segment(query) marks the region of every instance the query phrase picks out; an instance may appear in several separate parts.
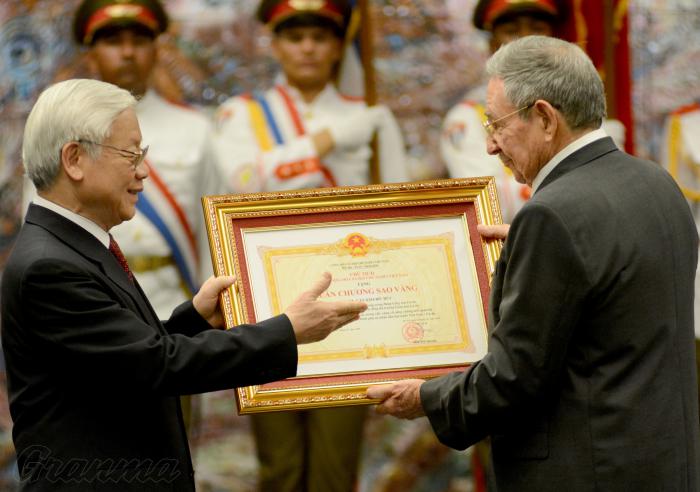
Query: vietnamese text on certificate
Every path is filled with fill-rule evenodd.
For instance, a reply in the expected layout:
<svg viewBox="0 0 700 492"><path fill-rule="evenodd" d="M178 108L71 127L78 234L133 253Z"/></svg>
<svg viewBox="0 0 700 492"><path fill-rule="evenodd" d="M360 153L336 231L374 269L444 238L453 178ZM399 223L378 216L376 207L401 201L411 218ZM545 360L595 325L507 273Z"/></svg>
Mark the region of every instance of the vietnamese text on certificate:
<svg viewBox="0 0 700 492"><path fill-rule="evenodd" d="M362 300L368 304L368 310L361 315L361 319L338 330L321 342L299 346L299 376L307 375L418 368L474 362L483 356L486 346L486 328L467 226L463 216L452 217L397 219L378 221L244 230L244 241L257 320L278 314L325 271L332 273L333 281L320 300Z"/></svg>

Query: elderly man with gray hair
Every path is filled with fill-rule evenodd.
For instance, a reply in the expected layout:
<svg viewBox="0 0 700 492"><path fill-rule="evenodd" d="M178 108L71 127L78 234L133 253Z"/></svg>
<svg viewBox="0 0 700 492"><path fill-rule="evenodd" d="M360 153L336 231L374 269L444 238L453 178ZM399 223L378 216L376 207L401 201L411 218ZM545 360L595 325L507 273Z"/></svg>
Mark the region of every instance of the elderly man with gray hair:
<svg viewBox="0 0 700 492"><path fill-rule="evenodd" d="M114 226L133 217L138 196L149 173L134 106L136 101L128 91L96 80L70 80L50 86L40 96L26 122L22 161L38 191L6 266L2 286L2 342L7 368L10 403L22 490L195 491L193 472L178 396L261 383L296 375L298 344L321 340L335 329L356 319L367 306L359 302L328 303L316 300L332 281L327 273L279 316L254 324L219 331L224 321L217 304L220 292L234 284L234 277L210 277L192 300L177 307L168 321L160 322L109 231Z"/></svg>
<svg viewBox="0 0 700 492"><path fill-rule="evenodd" d="M489 346L486 356L467 370L428 381L412 380L370 388L367 396L381 400L376 410L407 419L426 414L440 441L460 450L490 436L494 481L498 492L659 490L696 491L700 487L698 459L700 445L693 328L693 285L698 253L698 237L688 206L673 179L658 165L624 154L598 129L606 111L602 83L592 63L578 46L550 37L529 36L502 46L488 62L487 145L490 154L498 155L520 182L531 185L535 194L514 218L493 275L489 312Z"/></svg>

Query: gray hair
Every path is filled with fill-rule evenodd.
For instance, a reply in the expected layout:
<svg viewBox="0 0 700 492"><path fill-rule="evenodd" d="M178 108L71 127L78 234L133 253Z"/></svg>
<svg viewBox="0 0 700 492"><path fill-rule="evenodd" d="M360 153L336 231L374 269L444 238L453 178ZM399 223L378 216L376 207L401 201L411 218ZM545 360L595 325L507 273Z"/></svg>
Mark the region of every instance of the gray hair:
<svg viewBox="0 0 700 492"><path fill-rule="evenodd" d="M509 101L517 108L529 106L539 99L547 101L559 110L571 129L599 128L606 113L605 93L602 82L592 62L582 49L576 45L556 38L543 36L527 36L503 45L487 62L486 70L489 77L503 80L505 94Z"/></svg>
<svg viewBox="0 0 700 492"><path fill-rule="evenodd" d="M61 165L61 148L70 141L87 140L100 144L108 137L113 123L120 113L136 104L136 99L127 91L105 82L87 79L73 79L57 83L44 90L40 95L29 115L25 127L22 151L22 160L27 174L38 190L44 190L51 186L58 176ZM100 151L93 145L87 149L92 158L96 158Z"/></svg>

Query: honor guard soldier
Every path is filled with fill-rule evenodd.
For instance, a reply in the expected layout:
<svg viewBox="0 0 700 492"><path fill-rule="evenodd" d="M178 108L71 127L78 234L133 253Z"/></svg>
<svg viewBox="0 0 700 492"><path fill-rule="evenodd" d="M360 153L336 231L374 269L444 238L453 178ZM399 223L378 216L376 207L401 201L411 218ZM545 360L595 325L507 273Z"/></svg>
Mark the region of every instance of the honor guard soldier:
<svg viewBox="0 0 700 492"><path fill-rule="evenodd" d="M343 53L345 32L351 12L348 2L337 0L267 0L260 3L256 17L272 31L272 51L280 65L281 73L272 88L247 95L234 97L222 104L217 113L218 130L215 145L230 192L271 191L317 187L368 184L370 180L371 139L376 133L378 142L379 177L381 182L400 182L409 180L402 136L393 115L383 106L368 107L362 99L343 95L336 89L334 82Z"/></svg>
<svg viewBox="0 0 700 492"><path fill-rule="evenodd" d="M370 183L371 140L376 133L381 182L401 182L409 179L403 141L397 123L388 109L382 106L368 107L364 100L342 95L333 83L343 54L344 39L351 12L348 2L337 0L265 0L259 6L256 17L271 30L273 53L280 65L281 73L272 88L247 95L234 97L222 104L217 113L215 150L230 192L257 192L335 186L364 185ZM260 464L260 490L279 492L295 491L344 492L355 490L366 407L350 407L261 414L252 417Z"/></svg>
<svg viewBox="0 0 700 492"><path fill-rule="evenodd" d="M179 396L260 384L297 375L298 344L318 342L336 329L357 319L368 305L354 301L327 302L317 300L333 280L328 272L277 316L225 331L219 296L237 280L232 276L209 277L192 299L182 303L166 321L161 321L145 296L110 230L134 217L144 183L150 177L133 95L115 85L93 79L71 79L52 85L41 93L26 121L22 146L22 160L26 174L38 190L4 269L0 295L0 321L19 478L19 491L196 492L194 472Z"/></svg>
<svg viewBox="0 0 700 492"><path fill-rule="evenodd" d="M212 128L206 117L194 109L166 100L150 87L150 79L157 60L156 38L168 28L168 17L158 0L84 0L76 12L74 20L74 35L77 42L88 48L88 61L102 80L126 89L139 98L136 111L145 146L149 148L146 160L150 170L150 179L144 183L144 191L140 194L135 217L114 228L113 234L120 245L136 277L162 320L178 305L196 292L199 283L212 274L200 201L202 195L215 194L220 191L210 143Z"/></svg>
<svg viewBox="0 0 700 492"><path fill-rule="evenodd" d="M531 194L530 187L517 182L510 171L503 165L498 157L489 155L486 150L486 133L483 125L486 120L484 110L486 85L473 90L458 104L449 111L443 124L440 146L442 158L451 177L495 176L503 221L509 223ZM489 47L492 54L504 43L529 35L554 36L558 25L563 22L567 13L564 0L480 0L475 8L473 19L474 27L490 34ZM624 128L618 120L605 120L602 127L615 141L620 148L624 148Z"/></svg>

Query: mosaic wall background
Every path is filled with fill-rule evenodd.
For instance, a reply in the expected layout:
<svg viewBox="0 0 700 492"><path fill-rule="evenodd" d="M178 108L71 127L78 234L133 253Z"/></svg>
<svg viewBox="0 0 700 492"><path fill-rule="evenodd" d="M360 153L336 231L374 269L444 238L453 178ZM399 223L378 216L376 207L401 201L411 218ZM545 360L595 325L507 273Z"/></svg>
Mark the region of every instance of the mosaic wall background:
<svg viewBox="0 0 700 492"><path fill-rule="evenodd" d="M475 0L370 0L378 100L392 107L404 132L415 179L443 176L444 168L437 154L437 141L442 116L464 93L478 85L487 52L486 39L471 27L470 20ZM52 81L73 76L89 76L70 35L72 16L78 0L3 0L0 4L0 271L20 223L21 167L19 153L24 121L38 93ZM165 0L174 23L170 32L161 38L161 65L158 76L164 91L210 110L229 96L269 84L276 72L269 54L269 37L251 18L256 3L249 0ZM695 0L629 0L637 154L653 159L658 156L664 118L671 110L700 99L700 4ZM360 488L364 492L384 490L421 491L467 491L471 486L467 454L448 451L434 441L425 421L405 423L372 416L368 425ZM254 491L257 465L246 419L237 417L230 391L207 397L200 405L200 418L193 436L199 488L205 491ZM4 391L0 391L0 461L5 471L0 474L0 490L13 490L16 482L12 466L13 454L9 436L10 424ZM431 480L420 480L430 474Z"/></svg>

